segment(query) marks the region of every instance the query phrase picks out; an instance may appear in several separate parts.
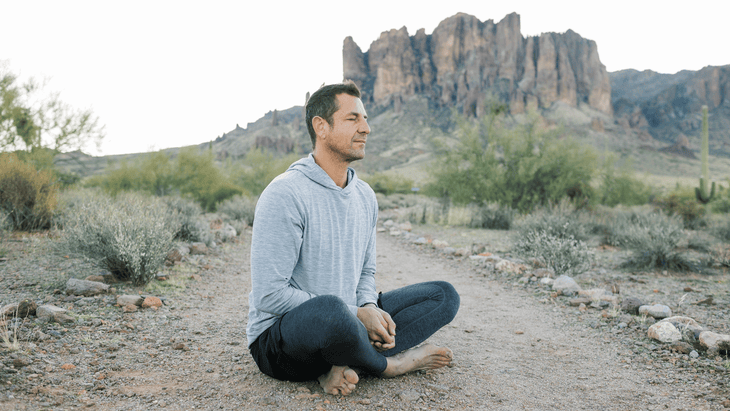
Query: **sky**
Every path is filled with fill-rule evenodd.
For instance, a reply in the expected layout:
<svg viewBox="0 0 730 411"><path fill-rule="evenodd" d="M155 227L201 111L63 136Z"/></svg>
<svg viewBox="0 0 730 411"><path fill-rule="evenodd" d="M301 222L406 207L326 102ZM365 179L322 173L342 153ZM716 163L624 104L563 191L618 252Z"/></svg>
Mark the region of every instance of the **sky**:
<svg viewBox="0 0 730 411"><path fill-rule="evenodd" d="M105 137L99 150L91 145L83 150L95 156L152 151L207 142L237 127L245 127L273 109L283 110L304 103L306 91L313 92L322 84L342 81L342 43L350 35L364 52L384 31L405 26L411 36L421 27L430 35L441 21L461 11L496 23L513 11L520 15L522 36L570 30L597 42L600 59L608 71L649 69L662 73L701 69L708 65L730 65L730 50L727 46L727 19L730 3L725 0L683 2L646 0L599 2L552 0L472 1L452 0L435 2L417 1L253 1L162 1L0 0L0 58L13 73L46 81L45 91L59 92L61 100L79 109L91 109L105 127Z"/></svg>

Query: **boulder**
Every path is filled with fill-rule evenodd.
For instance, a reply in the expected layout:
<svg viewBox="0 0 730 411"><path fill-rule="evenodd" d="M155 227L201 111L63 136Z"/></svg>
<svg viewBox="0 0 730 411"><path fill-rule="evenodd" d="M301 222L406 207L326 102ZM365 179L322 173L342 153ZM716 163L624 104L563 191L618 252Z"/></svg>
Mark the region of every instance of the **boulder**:
<svg viewBox="0 0 730 411"><path fill-rule="evenodd" d="M205 243L201 242L195 242L190 244L190 254L193 255L202 255L207 254L208 250L208 248Z"/></svg>
<svg viewBox="0 0 730 411"><path fill-rule="evenodd" d="M412 226L410 222L406 221L406 222L399 224L398 227L399 230L408 232L412 231Z"/></svg>
<svg viewBox="0 0 730 411"><path fill-rule="evenodd" d="M66 282L66 294L71 295L92 296L108 292L109 285L100 282L92 281L82 280L71 278Z"/></svg>
<svg viewBox="0 0 730 411"><path fill-rule="evenodd" d="M162 302L160 298L152 296L147 296L144 300L141 305L142 308L158 308L162 306Z"/></svg>
<svg viewBox="0 0 730 411"><path fill-rule="evenodd" d="M22 300L21 302L9 304L1 308L0 309L0 319L5 318L17 317L24 318L36 314L37 305L34 301L28 300Z"/></svg>

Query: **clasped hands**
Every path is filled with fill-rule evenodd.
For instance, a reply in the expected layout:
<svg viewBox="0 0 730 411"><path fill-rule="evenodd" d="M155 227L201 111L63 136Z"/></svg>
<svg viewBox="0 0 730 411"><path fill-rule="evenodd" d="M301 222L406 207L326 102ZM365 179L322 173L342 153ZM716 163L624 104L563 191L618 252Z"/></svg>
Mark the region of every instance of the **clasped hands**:
<svg viewBox="0 0 730 411"><path fill-rule="evenodd" d="M373 304L369 304L358 308L357 318L362 322L366 329L371 343L377 351L384 351L395 347L395 330L396 326L391 317L387 312L379 308Z"/></svg>

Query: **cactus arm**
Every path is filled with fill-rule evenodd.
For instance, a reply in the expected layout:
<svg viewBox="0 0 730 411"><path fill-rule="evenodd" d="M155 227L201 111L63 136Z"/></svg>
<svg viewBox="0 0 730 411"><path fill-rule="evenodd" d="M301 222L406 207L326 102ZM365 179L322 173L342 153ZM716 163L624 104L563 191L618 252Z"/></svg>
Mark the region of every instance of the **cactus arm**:
<svg viewBox="0 0 730 411"><path fill-rule="evenodd" d="M706 204L714 198L715 190L715 183L712 182L710 191L708 194L708 186L710 182L709 171L709 138L708 115L708 106L702 106L702 131L701 154L701 170L700 187L695 189L696 196L699 202Z"/></svg>

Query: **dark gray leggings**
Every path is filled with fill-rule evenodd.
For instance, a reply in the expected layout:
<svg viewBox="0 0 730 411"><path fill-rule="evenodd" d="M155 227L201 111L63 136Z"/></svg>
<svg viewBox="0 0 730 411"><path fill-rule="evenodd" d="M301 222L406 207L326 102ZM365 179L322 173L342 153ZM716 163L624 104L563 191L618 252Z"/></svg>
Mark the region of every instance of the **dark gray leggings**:
<svg viewBox="0 0 730 411"><path fill-rule="evenodd" d="M262 372L280 380L303 381L312 380L328 372L333 365L354 367L376 375L382 373L387 365L387 357L406 350L420 344L454 318L460 305L460 298L452 285L442 280L411 285L381 294L379 301L381 308L390 314L396 325L395 347L380 354L370 344L366 329L340 298L329 295L319 296L309 300L283 315L250 346L251 354Z"/></svg>

